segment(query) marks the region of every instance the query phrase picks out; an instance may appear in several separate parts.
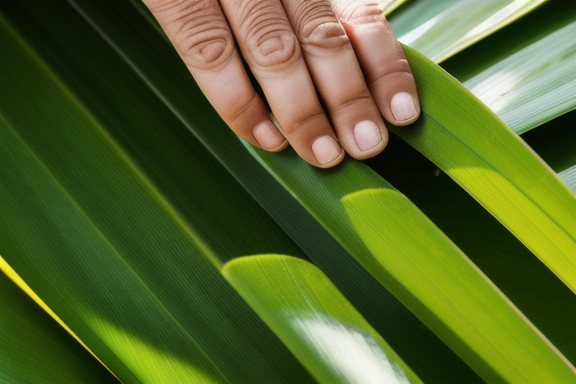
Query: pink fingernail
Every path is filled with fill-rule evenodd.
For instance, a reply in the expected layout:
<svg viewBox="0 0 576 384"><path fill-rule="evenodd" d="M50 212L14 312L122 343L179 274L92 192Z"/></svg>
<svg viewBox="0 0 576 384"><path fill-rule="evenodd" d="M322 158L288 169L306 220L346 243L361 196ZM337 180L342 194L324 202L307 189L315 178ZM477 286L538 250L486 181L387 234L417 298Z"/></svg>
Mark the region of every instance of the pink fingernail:
<svg viewBox="0 0 576 384"><path fill-rule="evenodd" d="M366 120L367 121L362 121L356 124L354 130L354 135L357 145L360 150L365 151L370 149L378 145L382 140L382 136L379 128L374 122Z"/></svg>
<svg viewBox="0 0 576 384"><path fill-rule="evenodd" d="M412 97L409 93L405 92L399 92L392 98L391 103L391 109L395 119L398 121L404 121L409 120L413 118L417 115L417 112L414 101Z"/></svg>
<svg viewBox="0 0 576 384"><path fill-rule="evenodd" d="M253 130L253 135L263 149L270 150L274 150L282 146L286 140L285 138L278 130L270 121L263 121L257 125Z"/></svg>
<svg viewBox="0 0 576 384"><path fill-rule="evenodd" d="M312 144L312 150L318 162L323 165L331 162L338 158L342 154L342 149L340 145L330 136L326 135L319 138L315 140Z"/></svg>

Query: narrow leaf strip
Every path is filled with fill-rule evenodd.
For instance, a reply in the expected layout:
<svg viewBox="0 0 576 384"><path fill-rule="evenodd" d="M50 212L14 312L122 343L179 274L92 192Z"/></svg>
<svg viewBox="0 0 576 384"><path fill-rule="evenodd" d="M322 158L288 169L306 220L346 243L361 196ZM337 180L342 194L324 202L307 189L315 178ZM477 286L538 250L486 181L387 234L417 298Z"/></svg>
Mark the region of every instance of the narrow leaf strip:
<svg viewBox="0 0 576 384"><path fill-rule="evenodd" d="M576 40L572 37L576 35L576 13L574 22L550 34L516 53L511 55L479 74L462 83L517 133L522 133L560 115L576 108Z"/></svg>
<svg viewBox="0 0 576 384"><path fill-rule="evenodd" d="M496 113L507 125L517 133L522 133L576 108L576 80L574 76L576 63L576 41L572 38L576 32L576 2L564 1L550 1L506 28L484 39L442 64L443 68L461 82Z"/></svg>
<svg viewBox="0 0 576 384"><path fill-rule="evenodd" d="M222 270L224 276L316 378L320 383L420 383L421 381L366 321L318 268L306 261L292 257L276 255L260 255L239 258L227 263Z"/></svg>
<svg viewBox="0 0 576 384"><path fill-rule="evenodd" d="M433 1L423 0L417 0L391 15L389 21L399 41L416 49L435 62L441 62L488 35L517 19L542 4L546 0L484 0L480 1L440 0Z"/></svg>
<svg viewBox="0 0 576 384"><path fill-rule="evenodd" d="M573 166L559 173L558 174L559 178L562 180L573 193L576 193L576 165Z"/></svg>
<svg viewBox="0 0 576 384"><path fill-rule="evenodd" d="M393 12L397 8L404 3L405 3L406 0L379 0L378 2L378 6L382 9L384 14L387 15Z"/></svg>
<svg viewBox="0 0 576 384"><path fill-rule="evenodd" d="M429 158L464 188L512 232L548 266L570 289L576 292L576 199L551 170L496 116L461 85L436 65L412 49L404 47L416 77L422 104L422 116L414 126L403 128L392 127L393 131Z"/></svg>
<svg viewBox="0 0 576 384"><path fill-rule="evenodd" d="M30 383L34 382L73 383L120 383L103 365L58 317L44 304L6 263L0 256L0 309L2 314L0 320L0 383Z"/></svg>
<svg viewBox="0 0 576 384"><path fill-rule="evenodd" d="M375 278L395 295L484 379L489 382L519 382L531 380L546 382L570 382L576 378L570 365L467 258L404 196L362 164L353 160L345 160L336 170L315 170L289 151L279 154L272 154L250 147L251 151L269 170L306 208Z"/></svg>
<svg viewBox="0 0 576 384"><path fill-rule="evenodd" d="M209 237L230 240L229 232L218 233L205 226L194 232L180 212L215 214L211 202L224 207L241 204L257 208L256 204L239 195L237 200L224 199L224 193L213 194L221 188L240 190L197 143L189 142L190 135L183 127L172 124L158 99L146 97L146 89L135 96L127 90L138 85L127 74L121 81L127 88L117 89L132 106L120 112L122 104L103 97L97 104L83 104L7 22L0 18L0 42L10 53L0 64L4 79L0 106L0 199L2 203L0 252L10 265L42 299L123 382L185 382L202 383L282 381L309 382L313 379L233 290L206 257L203 240ZM105 60L111 73L124 73L123 68L92 39L87 53ZM200 197L193 192L201 186L211 192L194 202L199 208L178 204L177 193L164 195L160 191L181 190L189 201ZM240 231L254 231L253 222L262 217L251 216L237 222L235 235L244 238ZM47 12L57 10L67 26L81 19L59 8L63 3L50 3ZM62 42L45 32L45 43L61 54L66 51ZM89 88L80 80L75 85L86 91L99 92L106 79ZM106 114L124 117L131 124L111 123ZM226 243L232 254L245 252L246 248ZM151 127L164 127L160 134L147 135ZM127 133L130 138L120 145L117 133ZM80 33L82 26L74 29L86 44L88 33ZM147 116L147 120L135 125L134 115ZM146 164L157 163L161 172L156 172ZM259 249L269 246L262 241L253 245ZM101 120L97 119L89 108L94 108ZM264 345L269 354L262 354ZM100 70L103 77L111 75Z"/></svg>

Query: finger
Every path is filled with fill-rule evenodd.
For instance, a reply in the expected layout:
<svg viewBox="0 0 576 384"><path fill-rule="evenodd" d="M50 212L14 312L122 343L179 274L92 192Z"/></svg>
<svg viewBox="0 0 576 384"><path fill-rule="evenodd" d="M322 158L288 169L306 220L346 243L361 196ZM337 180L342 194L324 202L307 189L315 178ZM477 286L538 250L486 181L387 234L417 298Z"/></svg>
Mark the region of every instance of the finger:
<svg viewBox="0 0 576 384"><path fill-rule="evenodd" d="M252 86L235 46L232 34L217 0L143 0L160 24L206 97L230 128L238 135L253 144L272 151L277 151L286 147L287 141L270 119L268 110Z"/></svg>
<svg viewBox="0 0 576 384"><path fill-rule="evenodd" d="M358 58L370 90L381 112L387 120L395 125L406 125L415 121L419 117L420 107L413 75L401 46L395 38L389 25L377 5L369 0L332 0L335 12L344 27Z"/></svg>
<svg viewBox="0 0 576 384"><path fill-rule="evenodd" d="M341 161L345 153L341 147L317 96L314 85L302 56L300 47L282 5L279 0L221 0L220 2L243 55L255 77L261 86L272 111L289 142L300 156L311 164L321 167L330 167Z"/></svg>
<svg viewBox="0 0 576 384"><path fill-rule="evenodd" d="M380 113L366 85L358 60L342 26L333 11L330 0L314 0L310 1L292 0L283 0L284 7L300 43L306 63L318 91L323 99L340 142L349 154L358 159L368 158L382 151L387 142L387 132Z"/></svg>

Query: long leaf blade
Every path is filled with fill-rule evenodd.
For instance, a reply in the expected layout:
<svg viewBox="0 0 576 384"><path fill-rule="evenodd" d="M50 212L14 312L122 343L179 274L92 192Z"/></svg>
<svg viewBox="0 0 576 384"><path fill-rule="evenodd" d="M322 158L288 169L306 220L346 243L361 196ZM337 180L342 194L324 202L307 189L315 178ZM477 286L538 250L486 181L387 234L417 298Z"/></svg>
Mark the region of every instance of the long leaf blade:
<svg viewBox="0 0 576 384"><path fill-rule="evenodd" d="M576 43L572 37L576 32L576 3L561 1L548 3L504 29L478 43L444 63L442 67L459 80L517 133L523 133L565 113L576 108L576 99L574 91L576 84L574 76L576 69Z"/></svg>
<svg viewBox="0 0 576 384"><path fill-rule="evenodd" d="M271 154L252 148L254 154L269 170L364 267L395 295L483 378L488 381L519 381L543 375L537 380L567 382L574 380L573 367L525 319L452 243L447 240L404 196L361 164L353 160L345 161L338 169L327 172L310 168L293 153ZM499 314L498 320L491 316L496 307ZM550 374L558 377L545 377Z"/></svg>
<svg viewBox="0 0 576 384"><path fill-rule="evenodd" d="M435 62L441 62L488 35L541 5L546 0L485 0L481 1L469 0L437 0L433 1L421 0L416 0L390 16L389 21L399 41L417 50Z"/></svg>
<svg viewBox="0 0 576 384"><path fill-rule="evenodd" d="M413 128L393 128L397 134L429 158L454 179L506 226L552 270L567 286L576 292L576 260L573 256L576 252L575 199L553 172L535 156L526 145L487 108L445 72L412 49L405 48L418 82L420 96L426 106L420 119ZM466 111L466 119L461 118L462 111Z"/></svg>
<svg viewBox="0 0 576 384"><path fill-rule="evenodd" d="M235 259L227 263L223 268L222 273L254 309L267 323L315 377L321 383L348 383L353 382L372 383L420 383L420 380L364 319L318 268L308 262L291 257L278 255L260 255Z"/></svg>
<svg viewBox="0 0 576 384"><path fill-rule="evenodd" d="M191 123L191 128L197 132L198 132L199 136L203 136L210 147L216 152L221 151L223 159L226 159L226 151L222 151L224 144L220 143L217 141L211 141L210 135L206 134L204 129L195 125ZM180 114L184 115L186 110L185 106L182 104L181 99L173 98L173 92L167 92L162 95L171 95L172 97L171 103ZM190 116L189 121L192 123L198 120ZM295 168L292 164L289 168L291 172L295 172ZM244 160L236 155L234 157L238 160ZM354 178L357 176L348 176L348 178ZM154 83L156 87L159 83ZM303 176L303 179L306 179L306 176ZM279 157L284 155L276 155ZM133 53L134 49L130 52ZM139 69L141 67L138 65ZM479 365L474 365L477 367ZM84 4L81 6L84 7ZM546 349L547 347L543 347ZM232 166L233 164L229 165Z"/></svg>
<svg viewBox="0 0 576 384"><path fill-rule="evenodd" d="M206 257L204 246L150 181L149 176L164 187L177 187L177 183L155 178L153 173L143 174L131 157L53 75L2 21L0 35L2 46L10 48L11 56L2 62L2 72L8 75L2 98L0 157L3 176L0 185L3 214L0 224L4 238L0 246L5 259L74 332L124 381L216 382L286 380L310 382L311 378L285 348L228 285ZM163 152L166 157L184 153L190 157L177 168L183 173L175 180L189 180L196 167L213 171L204 173L204 183L221 178L230 179L198 144L194 145L184 128L180 150L176 140ZM144 136L139 137L139 149L148 150L149 160L161 164L166 160L153 157L166 141ZM161 115L158 103L152 105L151 126L161 126L152 120ZM239 193L240 204L256 206ZM22 86L27 80L36 86L34 91ZM242 222L242 230L250 237L250 229ZM275 350L270 355L262 355L261 349ZM167 140L178 139L177 135L167 135ZM207 203L220 202L218 195ZM231 191L240 187L227 183ZM241 246L231 252L242 252Z"/></svg>

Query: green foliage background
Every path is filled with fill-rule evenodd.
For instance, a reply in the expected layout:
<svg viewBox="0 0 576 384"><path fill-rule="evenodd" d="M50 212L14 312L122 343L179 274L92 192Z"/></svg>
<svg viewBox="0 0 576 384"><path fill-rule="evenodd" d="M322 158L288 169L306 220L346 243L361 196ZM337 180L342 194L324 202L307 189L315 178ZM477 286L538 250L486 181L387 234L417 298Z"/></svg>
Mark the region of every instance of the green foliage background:
<svg viewBox="0 0 576 384"><path fill-rule="evenodd" d="M303 162L290 150L271 155L251 147L234 136L212 110L150 15L139 1L100 2L75 0L0 2L0 79L0 266L9 277L0 275L0 381L10 383L115 382L192 383L215 382L442 382L576 382L575 280L576 272L576 168L575 133L576 5L567 1L415 1L382 3L395 33L404 43L420 89L423 117L411 128L395 128L385 153L364 163L349 159L333 170L317 170ZM60 324L15 286L14 281L51 311ZM442 64L446 72L420 53Z"/></svg>

